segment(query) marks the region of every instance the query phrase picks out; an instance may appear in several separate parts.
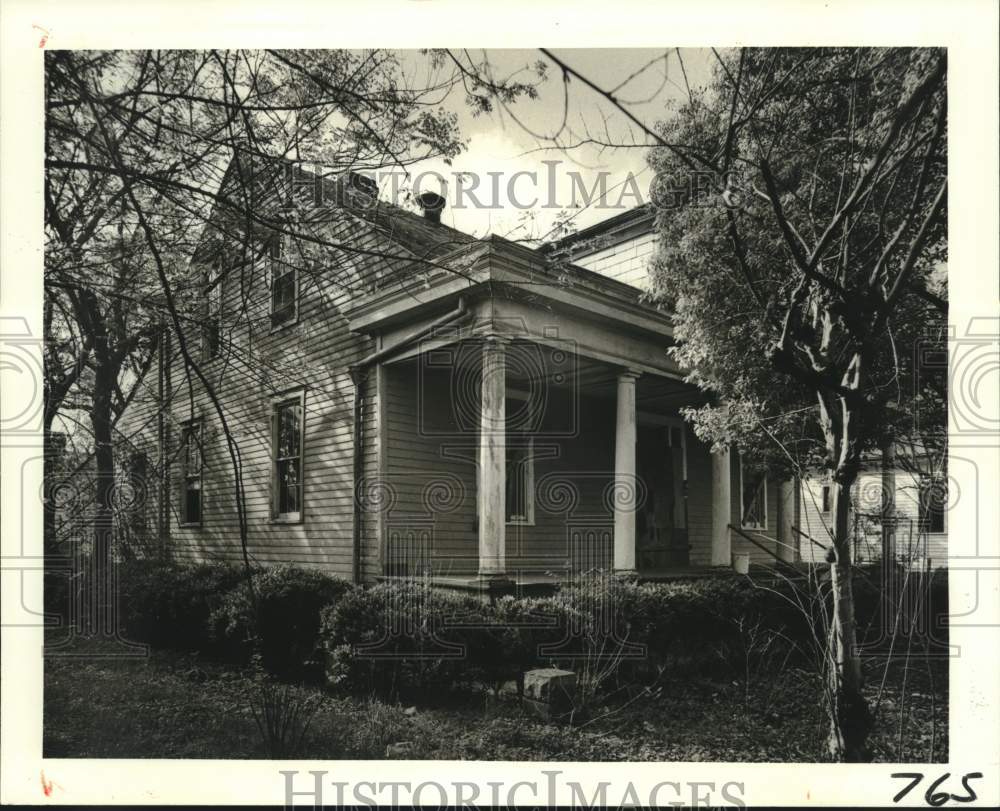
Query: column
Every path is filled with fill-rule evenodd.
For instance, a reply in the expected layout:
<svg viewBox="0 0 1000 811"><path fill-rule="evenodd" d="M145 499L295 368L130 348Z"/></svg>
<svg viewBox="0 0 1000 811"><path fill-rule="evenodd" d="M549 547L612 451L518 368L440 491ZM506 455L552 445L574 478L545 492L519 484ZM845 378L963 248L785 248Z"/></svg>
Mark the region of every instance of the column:
<svg viewBox="0 0 1000 811"><path fill-rule="evenodd" d="M727 449L719 453L712 453L712 533L711 562L713 566L731 566L731 535L728 527L731 521L731 452Z"/></svg>
<svg viewBox="0 0 1000 811"><path fill-rule="evenodd" d="M484 343L482 365L478 503L479 525L479 573L482 578L501 579L505 577L505 491L506 417L505 413L506 371L505 345L509 340L490 336Z"/></svg>
<svg viewBox="0 0 1000 811"><path fill-rule="evenodd" d="M778 502L779 510L777 533L778 544L776 551L779 558L784 561L792 563L798 559L798 537L793 529L798 523L797 509L798 481L797 477L780 481Z"/></svg>
<svg viewBox="0 0 1000 811"><path fill-rule="evenodd" d="M636 404L635 383L639 373L628 371L619 374L617 384L614 503L614 552L613 565L616 573L628 574L635 572L635 554L637 497L639 488L636 473Z"/></svg>

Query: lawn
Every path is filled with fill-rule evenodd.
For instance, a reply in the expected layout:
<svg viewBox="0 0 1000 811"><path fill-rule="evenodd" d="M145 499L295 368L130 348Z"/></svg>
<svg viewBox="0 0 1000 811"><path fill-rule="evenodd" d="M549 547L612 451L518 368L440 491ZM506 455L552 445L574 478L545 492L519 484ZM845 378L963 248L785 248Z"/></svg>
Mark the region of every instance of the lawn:
<svg viewBox="0 0 1000 811"><path fill-rule="evenodd" d="M793 669L746 688L745 682L669 676L651 687L624 691L586 720L572 726L546 723L524 712L515 697L473 691L440 695L409 707L385 704L370 698L332 694L319 688L295 687L296 697L319 706L295 756L318 759L365 759L386 757L386 747L396 743L397 756L421 759L617 761L822 761L825 723L811 678L803 671ZM188 654L154 650L148 657L134 659L48 656L45 669L44 748L45 757L142 758L263 758L269 755L249 705L255 687L242 673ZM882 691L873 750L878 762L947 761L947 661L893 663ZM880 661L867 662L869 699L878 697L884 668Z"/></svg>

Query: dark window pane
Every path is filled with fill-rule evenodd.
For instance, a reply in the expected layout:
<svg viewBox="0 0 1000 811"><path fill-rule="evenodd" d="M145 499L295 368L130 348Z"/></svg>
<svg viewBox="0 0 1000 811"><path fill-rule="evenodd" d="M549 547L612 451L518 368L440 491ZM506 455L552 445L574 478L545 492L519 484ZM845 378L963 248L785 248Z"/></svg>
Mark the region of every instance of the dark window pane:
<svg viewBox="0 0 1000 811"><path fill-rule="evenodd" d="M183 518L185 523L198 523L201 519L201 491L200 480L187 480L185 487L185 495L184 514Z"/></svg>
<svg viewBox="0 0 1000 811"><path fill-rule="evenodd" d="M279 414L278 447L278 458L298 457L300 444L299 419L299 405L291 404L281 407Z"/></svg>
<svg viewBox="0 0 1000 811"><path fill-rule="evenodd" d="M941 477L928 477L921 480L920 487L920 522L924 531L931 533L943 533L945 529L945 509L947 497L947 482Z"/></svg>
<svg viewBox="0 0 1000 811"><path fill-rule="evenodd" d="M764 474L743 470L742 475L743 479L742 502L743 513L742 524L747 527L761 528L765 526L766 520L766 487Z"/></svg>
<svg viewBox="0 0 1000 811"><path fill-rule="evenodd" d="M507 521L516 520L526 520L527 490L527 449L521 448L508 447L506 458L506 517Z"/></svg>

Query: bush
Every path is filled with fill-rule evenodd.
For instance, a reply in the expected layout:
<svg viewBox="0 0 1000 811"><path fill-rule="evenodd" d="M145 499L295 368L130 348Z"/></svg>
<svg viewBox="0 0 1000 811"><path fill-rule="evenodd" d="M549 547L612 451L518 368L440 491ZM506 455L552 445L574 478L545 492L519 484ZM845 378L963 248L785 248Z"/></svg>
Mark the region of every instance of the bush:
<svg viewBox="0 0 1000 811"><path fill-rule="evenodd" d="M491 630L483 627L490 617L488 607L475 598L435 589L423 584L407 582L385 582L366 589L355 589L323 612L321 635L327 655L327 682L352 690L375 691L380 695L394 699L407 690L440 689L471 681L476 677L473 661L485 659Z"/></svg>
<svg viewBox="0 0 1000 811"><path fill-rule="evenodd" d="M119 609L126 638L158 647L204 651L212 650L212 640L208 632L208 619L226 592L238 583L242 573L234 567L218 563L185 565L159 560L135 560L118 565Z"/></svg>
<svg viewBox="0 0 1000 811"><path fill-rule="evenodd" d="M257 602L257 612L245 581L240 583L226 593L210 616L208 624L212 638L216 640L224 657L242 664L249 662L254 653L259 653L264 669L280 677L316 680L323 672L317 653L321 611L348 591L351 584L317 570L289 565L281 565L257 571L251 578Z"/></svg>
<svg viewBox="0 0 1000 811"><path fill-rule="evenodd" d="M749 667L762 674L780 664L810 661L818 638L822 645L822 607L829 611L829 588L823 585L811 595L797 595L787 582L755 583L746 578L718 577L645 584L598 576L574 584L549 597L532 599L504 597L490 604L474 596L453 594L415 583L391 582L352 591L323 613L321 635L327 655L327 682L357 691L373 690L392 700L409 691L425 691L479 682L495 689L535 667L557 666L577 671L583 704L608 693L611 689L637 683L651 683L665 668L728 678L745 677ZM859 619L875 612L880 599L878 589L858 578ZM946 602L946 581L938 578L930 592L931 609L938 616Z"/></svg>

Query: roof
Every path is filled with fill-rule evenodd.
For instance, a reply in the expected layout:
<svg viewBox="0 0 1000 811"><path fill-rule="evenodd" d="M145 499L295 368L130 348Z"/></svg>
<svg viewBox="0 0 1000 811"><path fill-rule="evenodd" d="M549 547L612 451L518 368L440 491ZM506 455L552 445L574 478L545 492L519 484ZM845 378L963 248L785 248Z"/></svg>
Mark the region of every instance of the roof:
<svg viewBox="0 0 1000 811"><path fill-rule="evenodd" d="M655 210L651 203L647 203L615 215L567 236L542 246L542 250L549 253L566 252L575 258L580 258L589 254L615 245L653 229Z"/></svg>

